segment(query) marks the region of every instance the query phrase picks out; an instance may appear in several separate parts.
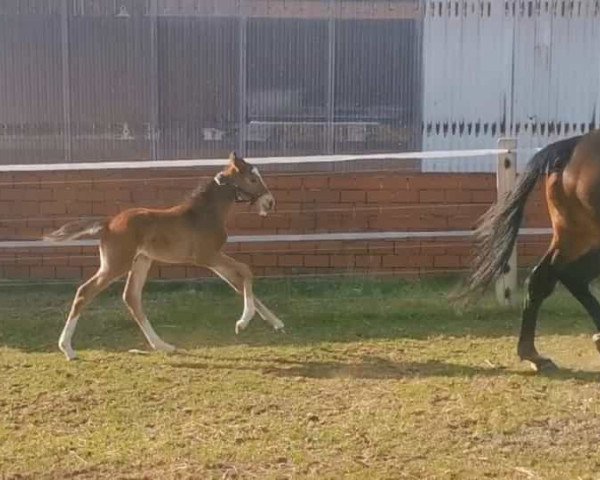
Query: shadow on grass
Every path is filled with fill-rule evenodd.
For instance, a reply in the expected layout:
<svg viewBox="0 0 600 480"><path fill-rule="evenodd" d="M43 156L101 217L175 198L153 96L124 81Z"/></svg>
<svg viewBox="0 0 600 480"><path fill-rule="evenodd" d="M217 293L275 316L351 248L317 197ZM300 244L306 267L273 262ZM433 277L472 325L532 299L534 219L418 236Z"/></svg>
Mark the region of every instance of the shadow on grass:
<svg viewBox="0 0 600 480"><path fill-rule="evenodd" d="M208 282L165 285L150 284L145 297L145 309L157 332L168 342L185 349L239 345L260 346L308 345L320 343L349 343L377 340L411 339L420 340L436 337L458 337L495 338L518 334L520 319L519 308L506 309L498 307L490 300L466 312L456 312L445 297L455 284L448 280L413 282L399 280L340 279L336 280L292 281L257 281L256 293L286 322L286 334L276 334L257 316L247 330L235 336L234 325L242 310L242 302L225 285ZM25 287L0 291L0 345L27 351L55 352L57 341L74 294L74 286ZM97 300L82 314L74 340L74 347L79 350L91 349L111 351L125 351L132 348L147 348L143 336L120 301L121 285L117 285ZM591 333L591 324L580 307L562 291L543 306L540 334L565 335Z"/></svg>
<svg viewBox="0 0 600 480"><path fill-rule="evenodd" d="M331 361L309 361L303 362L269 358L259 362L255 360L249 361L255 365L247 365L235 363L235 359L228 358L226 362L211 363L187 361L183 362L169 362L170 367L177 368L208 370L220 369L227 370L244 370L259 371L266 375L288 378L330 379L341 378L387 380L426 377L492 377L518 375L530 377L536 375L533 371L529 372L512 370L499 366L481 367L464 365L435 360L423 362L393 362L389 360L377 357L368 357L360 360L351 362ZM600 379L600 372L589 372L566 369L536 374L559 380L575 380L587 383L597 383ZM244 363L249 363L248 359L244 359Z"/></svg>

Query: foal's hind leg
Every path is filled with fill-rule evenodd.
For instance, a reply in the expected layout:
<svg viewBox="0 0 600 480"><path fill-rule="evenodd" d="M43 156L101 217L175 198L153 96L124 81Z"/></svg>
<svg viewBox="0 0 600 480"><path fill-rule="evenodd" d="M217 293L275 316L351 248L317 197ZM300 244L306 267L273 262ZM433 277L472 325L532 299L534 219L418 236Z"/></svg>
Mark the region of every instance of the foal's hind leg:
<svg viewBox="0 0 600 480"><path fill-rule="evenodd" d="M541 304L553 291L557 282L557 278L551 263L554 255L554 250L550 250L533 270L527 281L527 293L524 302L522 316L522 322L518 345L518 354L521 359L531 362L534 370L538 371L548 369L555 369L556 365L549 359L540 356L535 347L535 332L538 314Z"/></svg>
<svg viewBox="0 0 600 480"><path fill-rule="evenodd" d="M157 335L143 311L142 303L141 299L143 287L146 281L148 272L152 264L152 260L143 255L138 255L134 260L128 276L125 288L123 294L123 299L133 317L139 326L152 348L160 351L171 352L175 350L175 347L165 342Z"/></svg>
<svg viewBox="0 0 600 480"><path fill-rule="evenodd" d="M79 287L74 300L69 314L58 343L59 348L65 355L68 360L72 360L76 358L76 354L71 345L72 337L82 310L89 303L123 273L115 272L101 266L99 270L87 281Z"/></svg>
<svg viewBox="0 0 600 480"><path fill-rule="evenodd" d="M238 262L223 254L219 254L221 261L211 265L208 267L225 281L239 294L245 295L244 280L243 270L249 270L247 266ZM283 322L256 297L254 297L254 303L256 310L263 319L267 322L277 331L283 330L284 326ZM236 323L236 334L238 331L238 326ZM241 272L239 267L243 267ZM225 256L225 261L222 260ZM234 268L234 263L237 268Z"/></svg>

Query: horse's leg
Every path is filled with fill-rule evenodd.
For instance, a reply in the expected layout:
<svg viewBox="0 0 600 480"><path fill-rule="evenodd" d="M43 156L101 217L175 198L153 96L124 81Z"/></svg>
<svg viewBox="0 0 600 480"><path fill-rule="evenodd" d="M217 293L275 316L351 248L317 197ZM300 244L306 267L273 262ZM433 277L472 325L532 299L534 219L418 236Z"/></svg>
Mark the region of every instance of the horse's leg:
<svg viewBox="0 0 600 480"><path fill-rule="evenodd" d="M556 368L556 365L549 359L540 356L535 347L535 333L538 314L541 304L552 292L557 282L556 274L552 266L552 261L555 250L551 249L543 258L539 264L535 267L527 281L527 293L523 305L521 329L518 344L518 354L521 359L531 362L533 368L537 371Z"/></svg>
<svg viewBox="0 0 600 480"><path fill-rule="evenodd" d="M131 269L129 273L123 294L123 299L131 314L139 326L150 345L153 349L161 351L170 352L174 351L175 347L163 341L156 333L143 311L142 302L142 290L147 278L148 272L152 264L152 260L144 255L137 255L133 262Z"/></svg>
<svg viewBox="0 0 600 480"><path fill-rule="evenodd" d="M257 311L263 320L264 320L272 326L275 331L283 331L285 324L269 309L255 296L255 303Z"/></svg>
<svg viewBox="0 0 600 480"><path fill-rule="evenodd" d="M238 273L236 269L211 264L209 268L233 288L238 294L243 295L244 291L243 276ZM259 315L277 331L281 331L284 327L284 323L255 296L254 299L255 308ZM229 257L226 257L234 262L239 263Z"/></svg>
<svg viewBox="0 0 600 480"><path fill-rule="evenodd" d="M206 266L222 278L243 295L244 301L244 309L241 317L236 323L235 329L236 334L245 329L256 312L256 307L252 285L252 274L248 266L222 253L218 253Z"/></svg>
<svg viewBox="0 0 600 480"><path fill-rule="evenodd" d="M600 274L600 255L598 251L593 251L562 267L558 272L558 278L572 295L577 299L591 317L598 332L592 337L598 351L600 352L600 304L589 289L589 283Z"/></svg>
<svg viewBox="0 0 600 480"><path fill-rule="evenodd" d="M64 327L60 336L58 345L60 350L63 352L68 360L72 360L76 358L75 351L72 349L71 342L79 317L84 307L88 304L100 293L106 288L122 274L105 269L101 266L99 270L87 281L78 288L69 314Z"/></svg>

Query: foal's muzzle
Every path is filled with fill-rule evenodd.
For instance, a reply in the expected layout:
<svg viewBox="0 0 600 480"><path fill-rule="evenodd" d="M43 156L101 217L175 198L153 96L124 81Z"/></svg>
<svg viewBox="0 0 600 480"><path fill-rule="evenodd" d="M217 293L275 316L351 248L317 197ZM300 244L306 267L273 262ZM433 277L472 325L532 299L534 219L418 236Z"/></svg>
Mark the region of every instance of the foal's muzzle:
<svg viewBox="0 0 600 480"><path fill-rule="evenodd" d="M256 202L258 207L260 217L261 216L267 216L270 211L274 208L275 204L275 200L272 194L270 192L264 194L258 198Z"/></svg>

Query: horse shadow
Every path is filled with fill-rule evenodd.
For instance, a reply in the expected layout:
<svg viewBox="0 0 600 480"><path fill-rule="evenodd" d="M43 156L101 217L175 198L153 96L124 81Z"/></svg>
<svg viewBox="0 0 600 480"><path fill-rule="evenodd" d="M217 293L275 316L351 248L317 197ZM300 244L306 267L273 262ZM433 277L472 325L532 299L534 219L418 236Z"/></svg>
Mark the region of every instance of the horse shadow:
<svg viewBox="0 0 600 480"><path fill-rule="evenodd" d="M253 359L229 357L222 359L193 353L183 354L184 360L171 360L166 363L174 369L211 370L225 370L234 371L245 370L259 372L264 375L281 378L385 380L395 380L438 377L453 378L497 377L515 376L530 377L542 375L556 380L567 381L575 380L584 383L598 383L600 379L600 372L575 370L567 368L539 373L490 364L485 366L459 364L440 360L416 361L403 361L399 362L376 356L365 356L347 361L330 360L324 361L306 361L272 358Z"/></svg>

